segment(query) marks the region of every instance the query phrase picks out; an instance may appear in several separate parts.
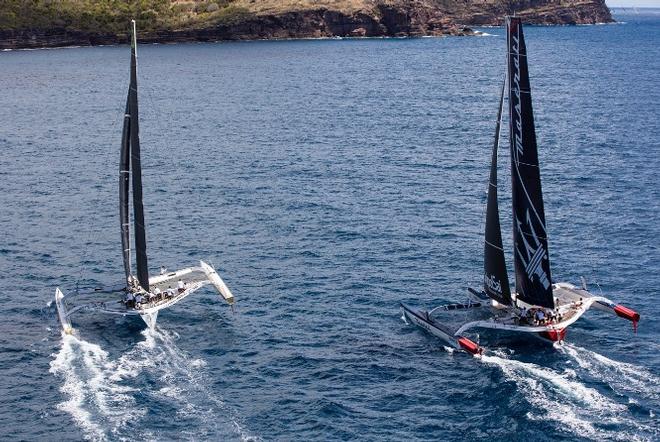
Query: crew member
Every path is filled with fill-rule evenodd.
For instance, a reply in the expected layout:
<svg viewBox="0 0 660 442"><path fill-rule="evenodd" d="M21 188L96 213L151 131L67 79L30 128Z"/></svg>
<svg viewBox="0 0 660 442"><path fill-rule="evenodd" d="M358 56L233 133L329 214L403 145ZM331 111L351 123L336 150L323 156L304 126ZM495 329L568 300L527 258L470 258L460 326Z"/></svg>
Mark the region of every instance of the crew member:
<svg viewBox="0 0 660 442"><path fill-rule="evenodd" d="M538 324L538 325L542 325L544 322L545 318L544 311L543 313L542 309L538 309L535 317Z"/></svg>
<svg viewBox="0 0 660 442"><path fill-rule="evenodd" d="M127 308L133 308L134 306L134 298L135 300L133 293L129 291L129 292L126 293L125 298L125 304Z"/></svg>

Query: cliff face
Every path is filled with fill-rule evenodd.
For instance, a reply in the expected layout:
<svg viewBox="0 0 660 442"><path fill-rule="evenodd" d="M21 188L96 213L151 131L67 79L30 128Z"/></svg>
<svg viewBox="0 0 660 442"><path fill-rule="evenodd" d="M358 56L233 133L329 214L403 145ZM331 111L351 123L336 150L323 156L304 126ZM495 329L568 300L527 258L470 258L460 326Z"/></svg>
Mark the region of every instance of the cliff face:
<svg viewBox="0 0 660 442"><path fill-rule="evenodd" d="M461 23L472 25L501 25L504 15L516 15L523 18L523 23L542 25L561 25L590 24L614 22L609 9L606 5L604 0L517 0L508 2L499 0L492 1L486 0L468 2L453 14L454 19Z"/></svg>
<svg viewBox="0 0 660 442"><path fill-rule="evenodd" d="M126 42L125 25L131 17L137 17L141 42L160 42L266 39L340 37L414 36L465 35L473 33L466 27L472 25L499 25L505 15L515 13L531 24L581 24L613 21L604 0L335 0L316 1L308 0L226 0L218 2L150 0L158 3L158 9L130 9L130 2L123 2L124 10L102 9L99 18L74 11L45 10L34 23L24 17L6 14L15 21L9 21L0 14L0 48L26 48L80 45L116 44ZM101 0L85 0L94 2L108 6ZM50 20L46 13L54 13Z"/></svg>

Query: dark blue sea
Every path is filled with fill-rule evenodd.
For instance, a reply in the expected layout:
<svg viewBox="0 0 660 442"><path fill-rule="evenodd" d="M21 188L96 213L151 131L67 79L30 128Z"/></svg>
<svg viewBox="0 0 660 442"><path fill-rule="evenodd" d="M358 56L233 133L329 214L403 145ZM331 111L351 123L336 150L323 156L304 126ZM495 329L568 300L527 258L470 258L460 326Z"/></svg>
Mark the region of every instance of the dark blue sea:
<svg viewBox="0 0 660 442"><path fill-rule="evenodd" d="M622 24L594 26L526 28L553 278L578 284L584 275L590 288L642 313L637 335L627 321L592 310L570 329L563 347L542 346L538 342L481 338L489 352L480 360L449 350L438 340L401 320L400 301L423 307L466 300L466 286L479 287L482 277L484 206L499 89L504 74L505 38L501 28L482 29L490 35L472 38L383 39L143 45L138 48L144 186L149 257L152 270L195 265L201 258L213 264L238 298L235 314L208 288L161 314L156 331L147 331L140 319L84 314L73 316L77 336L61 336L53 301L54 290L113 284L122 279L117 190L120 135L128 82L129 51L126 46L2 52L0 60L0 440L437 440L660 440L660 307L660 11L628 10L617 15ZM509 198L501 195L505 248L511 251ZM500 180L509 183L506 146L500 157Z"/></svg>

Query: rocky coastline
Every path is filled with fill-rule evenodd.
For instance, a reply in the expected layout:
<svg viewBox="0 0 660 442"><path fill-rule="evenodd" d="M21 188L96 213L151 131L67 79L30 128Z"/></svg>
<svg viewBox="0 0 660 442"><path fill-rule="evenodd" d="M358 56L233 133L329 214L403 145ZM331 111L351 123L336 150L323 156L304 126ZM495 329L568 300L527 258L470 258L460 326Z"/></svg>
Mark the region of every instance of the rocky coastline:
<svg viewBox="0 0 660 442"><path fill-rule="evenodd" d="M155 29L140 32L140 42L148 43L200 42L230 40L263 40L348 37L405 37L474 35L471 26L500 26L504 16L513 12L522 17L526 23L538 25L560 25L605 23L614 21L603 0L568 1L564 0L516 0L512 1L486 0L460 3L455 0L373 0L367 6L345 10L339 8L317 7L287 11L259 11L247 13L232 19L203 25L166 29ZM126 33L76 29L74 25L52 24L14 29L0 29L0 49L46 48L72 46L109 45L127 43Z"/></svg>

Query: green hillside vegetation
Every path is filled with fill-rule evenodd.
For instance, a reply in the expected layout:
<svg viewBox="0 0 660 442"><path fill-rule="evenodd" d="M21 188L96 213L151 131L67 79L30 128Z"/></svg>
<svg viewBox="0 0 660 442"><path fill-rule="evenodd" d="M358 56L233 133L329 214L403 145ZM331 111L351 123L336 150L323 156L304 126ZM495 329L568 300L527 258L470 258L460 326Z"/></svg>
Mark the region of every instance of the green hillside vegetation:
<svg viewBox="0 0 660 442"><path fill-rule="evenodd" d="M0 0L0 49L52 47L79 45L119 44L126 41L130 20L135 19L143 41L162 43L202 41L348 37L379 37L388 36L405 37L461 35L472 35L469 26L500 25L503 16L514 11L529 24L567 24L611 22L612 18L604 0Z"/></svg>
<svg viewBox="0 0 660 442"><path fill-rule="evenodd" d="M113 34L120 34L126 31L128 22L132 19L137 19L139 28L144 31L188 29L243 20L252 14L246 7L235 5L233 0L201 1L138 0L0 0L0 30L39 29L56 27L71 30Z"/></svg>

